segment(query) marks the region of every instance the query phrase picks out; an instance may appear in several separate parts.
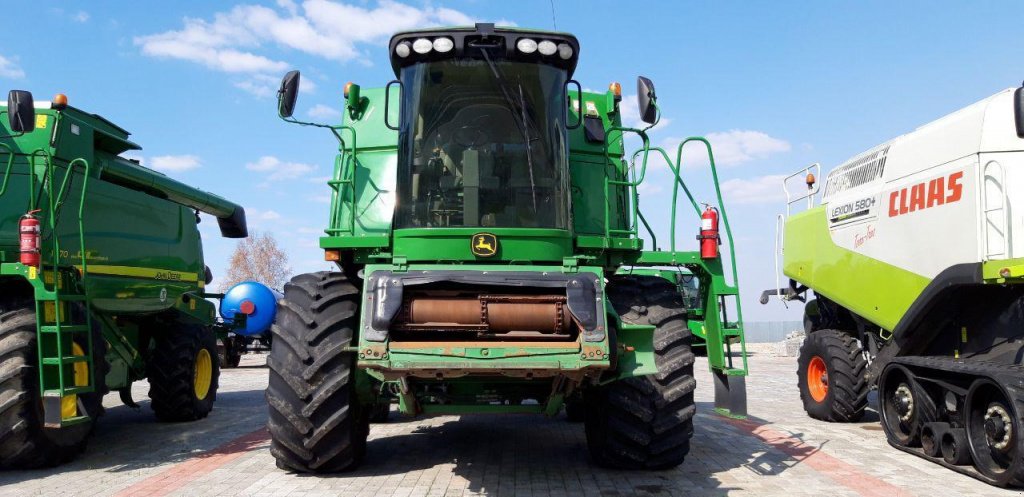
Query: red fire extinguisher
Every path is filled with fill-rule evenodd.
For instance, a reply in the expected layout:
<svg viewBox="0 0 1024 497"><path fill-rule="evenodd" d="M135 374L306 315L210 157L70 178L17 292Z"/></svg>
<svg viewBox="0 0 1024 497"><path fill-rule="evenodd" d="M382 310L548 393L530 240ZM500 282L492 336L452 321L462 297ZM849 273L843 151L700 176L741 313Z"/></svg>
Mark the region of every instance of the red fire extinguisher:
<svg viewBox="0 0 1024 497"><path fill-rule="evenodd" d="M39 267L41 260L41 236L40 221L33 215L39 211L38 209L30 211L19 219L20 247L20 262L25 265L30 266Z"/></svg>
<svg viewBox="0 0 1024 497"><path fill-rule="evenodd" d="M718 219L718 211L715 207L707 206L701 217L701 227L699 235L697 237L700 243L700 253L702 258L707 259L717 258L719 256L718 245L720 245L720 241Z"/></svg>

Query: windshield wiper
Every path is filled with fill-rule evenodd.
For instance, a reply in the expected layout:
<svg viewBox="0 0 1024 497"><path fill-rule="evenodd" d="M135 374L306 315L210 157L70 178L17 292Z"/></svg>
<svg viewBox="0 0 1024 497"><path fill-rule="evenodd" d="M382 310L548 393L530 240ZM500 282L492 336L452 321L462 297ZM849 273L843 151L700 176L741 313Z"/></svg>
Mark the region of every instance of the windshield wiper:
<svg viewBox="0 0 1024 497"><path fill-rule="evenodd" d="M533 122L526 117L526 105L521 83L518 84L519 94L519 105L516 105L511 95L507 84L500 71L490 58L486 50L482 48L481 52L493 75L495 80L498 85L503 97L512 112L513 121L523 137L526 148L533 206L535 215L537 214L536 185L535 187L532 147L529 128ZM519 115L515 114L518 106Z"/></svg>
<svg viewBox="0 0 1024 497"><path fill-rule="evenodd" d="M534 177L534 170L532 156L532 141L528 135L528 130L524 130L524 139L527 152L528 166L533 206L535 216L537 213L537 208L536 189ZM527 122L525 99L522 89L521 82L518 86L520 102L520 106L523 123Z"/></svg>

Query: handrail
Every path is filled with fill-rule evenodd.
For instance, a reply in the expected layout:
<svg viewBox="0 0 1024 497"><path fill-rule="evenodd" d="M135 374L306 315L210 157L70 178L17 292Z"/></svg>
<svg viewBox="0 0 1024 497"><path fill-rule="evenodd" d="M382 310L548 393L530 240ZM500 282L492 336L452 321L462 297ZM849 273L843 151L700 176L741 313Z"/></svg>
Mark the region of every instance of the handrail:
<svg viewBox="0 0 1024 497"><path fill-rule="evenodd" d="M336 208L332 209L329 228L325 231L333 235L348 232L355 235L357 195L355 181L355 173L357 166L356 156L357 152L357 133L353 127L345 125L331 128L335 133L340 143L340 152L335 160L334 175L332 179L328 181L328 185L332 188L334 195L332 202ZM341 205L345 200L343 185L345 186L344 190L351 190L351 196L348 229L337 227L340 223ZM349 130L352 136L351 148L347 146L339 131Z"/></svg>
<svg viewBox="0 0 1024 497"><path fill-rule="evenodd" d="M781 214L777 214L776 219L775 249L773 257L775 268L775 275L776 283L775 288L776 294L788 309L788 305L785 304L786 300L778 292L782 290L781 282L780 259L784 257L785 217ZM762 301L766 303L768 301Z"/></svg>
<svg viewBox="0 0 1024 497"><path fill-rule="evenodd" d="M607 137L614 131L618 131L620 141L624 138L626 132L636 133L641 139L643 143L643 156L639 178L634 168L626 175L627 179L632 172L632 180L623 181L610 179L605 175L604 180L605 212L605 238L611 238L612 234L621 234L637 236L638 206L638 194L636 188L643 180L646 174L648 155L650 148L650 141L645 129L641 129L618 126L613 126L608 129L604 143L604 155L610 159L608 152L610 141ZM629 192L632 208L632 221L627 228L623 230L611 228L611 204L606 200L610 198L610 189L611 185L625 186Z"/></svg>
<svg viewBox="0 0 1024 497"><path fill-rule="evenodd" d="M0 197L4 194L7 188L13 166L15 155L13 148L6 144L0 142L0 147L6 150L9 157L7 165L5 169L3 180L0 184Z"/></svg>
<svg viewBox="0 0 1024 497"><path fill-rule="evenodd" d="M717 170L710 141L703 137L688 137L680 143L677 149L677 160L680 170L682 165L682 153L686 144L693 141L698 141L704 143L707 151L714 186L719 210L726 233L729 244L729 248L732 272L733 276L733 285L738 288L738 274L733 237L726 209L721 192ZM740 311L740 298L736 300L738 316ZM673 212L673 227L674 225L674 214Z"/></svg>
<svg viewBox="0 0 1024 497"><path fill-rule="evenodd" d="M821 168L820 163L814 163L782 179L783 187L786 197L786 214L787 218L791 214L790 207L794 203L804 199L808 199L808 209L812 208L814 197L818 192L820 188L820 180L808 185L807 191L797 198L791 198L791 193L787 187L789 180L795 177L812 173L812 168L816 179L821 177Z"/></svg>
<svg viewBox="0 0 1024 497"><path fill-rule="evenodd" d="M678 165L674 165L667 153L662 147L651 147L650 150L661 154L663 159L675 176L675 181L673 185L672 218L670 229L670 239L673 241L670 244L670 250L675 251L675 215L677 208L678 190L680 186L686 194L696 214L699 216L701 212L697 202L681 177L681 169ZM633 160L635 161L636 156L642 151L638 149L633 155Z"/></svg>

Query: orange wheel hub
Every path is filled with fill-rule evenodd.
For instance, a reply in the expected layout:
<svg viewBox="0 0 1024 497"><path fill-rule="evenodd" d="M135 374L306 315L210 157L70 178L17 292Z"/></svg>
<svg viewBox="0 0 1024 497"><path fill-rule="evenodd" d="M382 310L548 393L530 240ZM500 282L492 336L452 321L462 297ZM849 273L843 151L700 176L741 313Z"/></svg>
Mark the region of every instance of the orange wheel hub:
<svg viewBox="0 0 1024 497"><path fill-rule="evenodd" d="M813 356L809 364L807 370L807 383L809 392L811 396L815 401L820 403L824 401L828 393L829 386L828 383L828 374L825 362L820 356Z"/></svg>

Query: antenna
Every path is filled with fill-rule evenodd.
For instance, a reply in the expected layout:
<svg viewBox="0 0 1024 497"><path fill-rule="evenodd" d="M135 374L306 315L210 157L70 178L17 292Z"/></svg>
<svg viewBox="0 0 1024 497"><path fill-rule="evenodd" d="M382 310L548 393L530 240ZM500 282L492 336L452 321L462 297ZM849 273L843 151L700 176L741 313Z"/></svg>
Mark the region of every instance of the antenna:
<svg viewBox="0 0 1024 497"><path fill-rule="evenodd" d="M555 11L554 0L550 0L551 11L553 28L555 30L557 30L556 16Z"/></svg>

